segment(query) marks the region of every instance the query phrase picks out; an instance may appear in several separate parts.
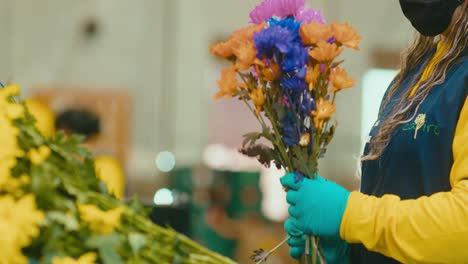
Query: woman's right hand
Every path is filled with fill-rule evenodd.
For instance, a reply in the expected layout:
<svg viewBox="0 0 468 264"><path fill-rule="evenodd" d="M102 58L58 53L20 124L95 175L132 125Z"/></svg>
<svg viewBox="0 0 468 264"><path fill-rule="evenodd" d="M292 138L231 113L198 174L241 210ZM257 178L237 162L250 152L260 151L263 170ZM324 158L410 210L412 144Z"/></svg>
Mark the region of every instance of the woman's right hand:
<svg viewBox="0 0 468 264"><path fill-rule="evenodd" d="M349 253L350 247L348 243L339 238L332 238L320 237L320 247L322 251L324 257L327 263L332 264L343 264L348 263ZM291 218L285 222L284 228L291 238L288 240L288 244L290 247L290 256L296 259L300 259L305 250L305 245L306 235L301 232L296 226L293 219Z"/></svg>

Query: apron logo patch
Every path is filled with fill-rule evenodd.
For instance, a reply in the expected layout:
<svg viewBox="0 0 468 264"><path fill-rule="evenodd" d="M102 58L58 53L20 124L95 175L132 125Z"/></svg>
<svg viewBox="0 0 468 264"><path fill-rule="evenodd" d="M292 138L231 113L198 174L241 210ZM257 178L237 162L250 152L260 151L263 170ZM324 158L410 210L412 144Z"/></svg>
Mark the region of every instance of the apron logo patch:
<svg viewBox="0 0 468 264"><path fill-rule="evenodd" d="M414 122L408 123L402 127L403 132L404 131L414 131L414 135L413 137L416 141L419 132L420 132L428 134L432 134L438 136L440 135L440 128L438 125L429 123L426 118L426 114L418 114Z"/></svg>
<svg viewBox="0 0 468 264"><path fill-rule="evenodd" d="M417 134L419 130L420 129L425 125L426 119L426 115L424 114L419 114L416 118L414 123L416 124L415 132L414 135L414 139L418 138L417 137Z"/></svg>

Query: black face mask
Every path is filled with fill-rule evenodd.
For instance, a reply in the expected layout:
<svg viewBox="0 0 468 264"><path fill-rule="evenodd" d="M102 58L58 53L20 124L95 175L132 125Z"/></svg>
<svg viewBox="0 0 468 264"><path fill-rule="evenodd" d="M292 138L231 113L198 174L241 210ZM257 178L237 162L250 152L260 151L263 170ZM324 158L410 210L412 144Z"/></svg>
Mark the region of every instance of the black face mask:
<svg viewBox="0 0 468 264"><path fill-rule="evenodd" d="M456 8L463 3L463 0L399 0L403 13L409 20L415 29L423 35L428 36L435 36L444 32L449 26Z"/></svg>

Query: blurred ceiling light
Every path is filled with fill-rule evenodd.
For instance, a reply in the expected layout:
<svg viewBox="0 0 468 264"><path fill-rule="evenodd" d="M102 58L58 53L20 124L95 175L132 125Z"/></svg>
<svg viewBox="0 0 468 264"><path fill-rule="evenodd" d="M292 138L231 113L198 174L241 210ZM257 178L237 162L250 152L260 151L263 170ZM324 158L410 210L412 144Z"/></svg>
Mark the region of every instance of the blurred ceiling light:
<svg viewBox="0 0 468 264"><path fill-rule="evenodd" d="M207 166L215 169L219 169L224 167L229 162L230 158L229 151L223 145L219 144L213 144L206 147L204 152L203 155L203 159L205 163Z"/></svg>
<svg viewBox="0 0 468 264"><path fill-rule="evenodd" d="M154 198L153 200L155 205L162 206L168 206L173 204L174 203L174 199L172 191L166 188L162 188L164 189L160 189L155 193Z"/></svg>
<svg viewBox="0 0 468 264"><path fill-rule="evenodd" d="M176 164L175 155L171 152L167 151L163 151L159 153L158 154L155 160L156 165L157 169L163 172L169 172L174 169L174 168Z"/></svg>
<svg viewBox="0 0 468 264"><path fill-rule="evenodd" d="M242 154L236 149L227 147L221 144L211 144L206 147L203 154L203 160L206 165L212 169L224 170L241 171L259 171L262 167L255 158L251 158L246 156Z"/></svg>

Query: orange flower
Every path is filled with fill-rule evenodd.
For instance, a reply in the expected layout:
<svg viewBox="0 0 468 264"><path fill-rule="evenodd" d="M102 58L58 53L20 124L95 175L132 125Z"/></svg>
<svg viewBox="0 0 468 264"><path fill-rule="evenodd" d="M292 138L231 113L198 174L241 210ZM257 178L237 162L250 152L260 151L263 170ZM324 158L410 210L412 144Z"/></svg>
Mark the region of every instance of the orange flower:
<svg viewBox="0 0 468 264"><path fill-rule="evenodd" d="M338 67L337 67L333 69L332 68L330 75L329 74L329 79L332 85L331 92L337 92L344 89L350 88L354 86L355 82L352 78L348 77L347 71Z"/></svg>
<svg viewBox="0 0 468 264"><path fill-rule="evenodd" d="M357 50L359 50L358 46L362 38L352 26L347 23L342 24L334 23L330 26L336 41L341 44L347 47Z"/></svg>
<svg viewBox="0 0 468 264"><path fill-rule="evenodd" d="M277 79L281 74L281 70L278 64L274 63L268 67L264 67L261 71L262 74L264 78L264 80L268 81L272 81Z"/></svg>
<svg viewBox="0 0 468 264"><path fill-rule="evenodd" d="M339 47L335 44L330 44L324 41L320 41L317 45L318 46L309 51L309 55L313 58L320 62L329 62L336 58L337 57L342 53L343 49L342 47Z"/></svg>
<svg viewBox="0 0 468 264"><path fill-rule="evenodd" d="M232 34L232 38L243 39L248 40L252 40L255 33L256 33L264 29L265 25L264 23L260 24L254 24L250 26L243 28L240 29L236 31Z"/></svg>
<svg viewBox="0 0 468 264"><path fill-rule="evenodd" d="M223 69L221 73L221 79L217 81L217 82L219 86L220 90L214 97L215 99L219 99L225 96L228 98L231 98L237 90L239 86L241 86L242 85L238 82L235 67L231 67L229 68Z"/></svg>
<svg viewBox="0 0 468 264"><path fill-rule="evenodd" d="M323 128L323 123L328 120L330 119L330 118L334 113L336 109L336 105L328 100L323 100L325 99L321 98L317 101L316 106L316 111L312 111L311 113L313 117L315 127L320 130Z"/></svg>
<svg viewBox="0 0 468 264"><path fill-rule="evenodd" d="M223 58L228 58L232 56L233 56L232 42L227 41L225 42L220 42L210 47L210 53Z"/></svg>
<svg viewBox="0 0 468 264"><path fill-rule="evenodd" d="M233 33L226 41L218 43L210 47L210 52L215 55L224 58L228 58L234 55L239 56L235 54L240 47L243 43L248 42L252 42L253 36L255 33L261 31L264 27L264 23L259 25L254 25L244 28L238 30ZM238 50L237 53L241 53L243 52Z"/></svg>
<svg viewBox="0 0 468 264"><path fill-rule="evenodd" d="M321 65L317 64L312 68L313 67L309 67L307 73L306 77L306 81L309 85L309 90L311 91L315 88L317 80L320 75L320 66Z"/></svg>
<svg viewBox="0 0 468 264"><path fill-rule="evenodd" d="M236 48L233 49L234 55L238 58L238 62L236 64L236 69L240 71L247 70L254 62L256 58L257 52L253 41L246 41L239 43Z"/></svg>
<svg viewBox="0 0 468 264"><path fill-rule="evenodd" d="M322 24L315 21L315 20L308 24L303 24L300 29L300 34L303 41L305 45L315 45L319 42L321 41L325 41L329 40L332 36L332 33L330 28L326 24Z"/></svg>
<svg viewBox="0 0 468 264"><path fill-rule="evenodd" d="M257 89L252 90L252 91L249 95L252 101L256 107L256 111L257 115L259 114L265 102L265 99L262 88L258 87Z"/></svg>

